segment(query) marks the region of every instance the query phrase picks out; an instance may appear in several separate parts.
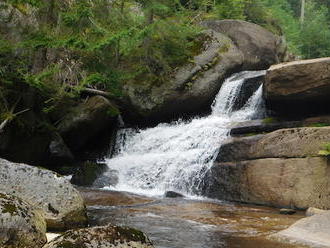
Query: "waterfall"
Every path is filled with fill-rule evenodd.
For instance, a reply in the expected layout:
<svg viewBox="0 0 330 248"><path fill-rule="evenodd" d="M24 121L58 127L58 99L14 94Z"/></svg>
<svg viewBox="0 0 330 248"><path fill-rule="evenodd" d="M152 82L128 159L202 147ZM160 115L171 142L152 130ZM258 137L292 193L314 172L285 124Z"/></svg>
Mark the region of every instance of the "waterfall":
<svg viewBox="0 0 330 248"><path fill-rule="evenodd" d="M166 191L172 190L188 195L200 195L205 174L212 165L224 140L228 137L230 129L228 128L231 122L243 121L262 117L264 112L262 97L262 84L250 97L243 107L238 110L233 111L235 102L240 96L244 83L246 79L258 77L264 75L266 71L248 71L236 74L225 80L212 105L212 112L208 117L196 118L188 122L180 121L169 124L161 124L155 127L142 130L123 129L118 132L115 148L115 153L112 158L107 158L106 162L109 168L109 173L116 173L118 178L116 185L108 185L111 189L151 195L162 195Z"/></svg>

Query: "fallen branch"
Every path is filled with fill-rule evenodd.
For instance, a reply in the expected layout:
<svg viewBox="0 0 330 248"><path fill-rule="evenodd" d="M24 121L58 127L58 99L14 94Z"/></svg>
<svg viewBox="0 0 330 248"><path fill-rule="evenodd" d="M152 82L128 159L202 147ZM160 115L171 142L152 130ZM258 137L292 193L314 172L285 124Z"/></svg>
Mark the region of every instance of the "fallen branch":
<svg viewBox="0 0 330 248"><path fill-rule="evenodd" d="M20 115L30 110L31 109L26 109L13 114L14 108L17 106L14 106L11 108L10 117L6 118L0 125L0 134L2 133L9 122L19 115Z"/></svg>
<svg viewBox="0 0 330 248"><path fill-rule="evenodd" d="M81 90L81 92L93 95L98 95L103 96L107 98L110 98L114 96L112 93L99 90L90 88L85 88Z"/></svg>
<svg viewBox="0 0 330 248"><path fill-rule="evenodd" d="M4 120L0 125L0 135L4 130L4 129L9 122L11 120L8 118Z"/></svg>

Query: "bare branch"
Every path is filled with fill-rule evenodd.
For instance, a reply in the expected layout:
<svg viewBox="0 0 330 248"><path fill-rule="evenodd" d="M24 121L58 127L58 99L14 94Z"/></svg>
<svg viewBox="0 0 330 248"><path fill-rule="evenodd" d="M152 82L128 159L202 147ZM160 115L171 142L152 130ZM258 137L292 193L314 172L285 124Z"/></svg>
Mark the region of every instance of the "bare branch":
<svg viewBox="0 0 330 248"><path fill-rule="evenodd" d="M107 98L113 97L113 94L109 92L99 90L90 88L85 88L81 90L84 94L85 93L93 95L98 95L103 96Z"/></svg>

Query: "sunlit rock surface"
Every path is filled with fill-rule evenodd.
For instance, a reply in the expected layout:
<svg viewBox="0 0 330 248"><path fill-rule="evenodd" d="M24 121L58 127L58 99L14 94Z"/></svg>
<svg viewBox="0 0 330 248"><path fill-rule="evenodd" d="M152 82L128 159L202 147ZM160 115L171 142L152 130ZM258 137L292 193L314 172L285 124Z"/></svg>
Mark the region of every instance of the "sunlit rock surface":
<svg viewBox="0 0 330 248"><path fill-rule="evenodd" d="M37 210L33 207L24 201L19 198L12 195L7 194L0 191L0 248L29 248L27 247L41 248L46 242L46 223L39 210Z"/></svg>
<svg viewBox="0 0 330 248"><path fill-rule="evenodd" d="M77 227L85 225L87 220L85 206L82 198L77 190L64 178L51 171L22 164L13 163L6 160L0 159L0 191L2 191L19 197L40 210L42 215L46 220L48 229L60 230Z"/></svg>

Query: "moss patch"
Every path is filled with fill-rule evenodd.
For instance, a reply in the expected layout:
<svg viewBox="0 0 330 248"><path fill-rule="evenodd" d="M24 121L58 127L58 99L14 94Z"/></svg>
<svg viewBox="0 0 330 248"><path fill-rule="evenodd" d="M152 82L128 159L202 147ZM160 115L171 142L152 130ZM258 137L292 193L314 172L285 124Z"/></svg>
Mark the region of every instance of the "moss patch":
<svg viewBox="0 0 330 248"><path fill-rule="evenodd" d="M262 123L267 124L271 124L279 121L277 119L273 117L268 117L270 118L266 118L262 120Z"/></svg>
<svg viewBox="0 0 330 248"><path fill-rule="evenodd" d="M308 127L325 127L330 126L330 123L315 123L308 125Z"/></svg>
<svg viewBox="0 0 330 248"><path fill-rule="evenodd" d="M3 208L3 213L9 213L11 215L16 215L18 214L16 205L9 203L7 203L3 205L4 209Z"/></svg>
<svg viewBox="0 0 330 248"><path fill-rule="evenodd" d="M76 243L69 241L63 241L59 243L57 247L60 248L86 248L86 246L84 244L80 243Z"/></svg>

